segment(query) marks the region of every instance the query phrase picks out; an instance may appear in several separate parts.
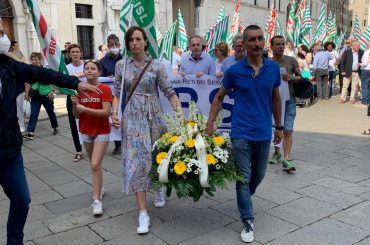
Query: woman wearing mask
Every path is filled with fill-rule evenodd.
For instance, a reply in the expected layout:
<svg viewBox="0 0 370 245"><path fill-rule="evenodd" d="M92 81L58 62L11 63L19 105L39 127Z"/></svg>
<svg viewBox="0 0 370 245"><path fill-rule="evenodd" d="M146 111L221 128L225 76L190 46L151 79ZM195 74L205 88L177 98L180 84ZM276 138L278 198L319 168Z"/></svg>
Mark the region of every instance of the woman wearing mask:
<svg viewBox="0 0 370 245"><path fill-rule="evenodd" d="M114 96L112 110L112 117L115 128L121 127L122 133L122 147L123 183L123 191L128 194L135 193L137 205L139 209L139 225L137 229L137 234L144 234L149 232L150 220L146 208L146 194L148 190L149 183L149 179L148 175L151 168L152 160L151 148L154 143L163 134L167 131L164 115L157 93L158 88L162 91L176 111L181 111L180 101L171 85L167 80L167 76L163 66L158 60L153 60L146 52L148 45L148 39L144 30L140 27L134 26L129 29L125 36L126 49L130 52L131 56L127 58L126 72L125 77L122 70L124 60L117 63L115 81ZM120 97L121 85L128 98L122 117L122 123L118 117L118 111L120 108ZM165 203L163 190L156 191L155 200L155 206L160 208ZM124 75L125 79L124 82L121 80ZM137 82L136 90L134 87ZM140 80L140 74L143 74Z"/></svg>
<svg viewBox="0 0 370 245"><path fill-rule="evenodd" d="M71 44L68 49L68 54L71 60L71 63L67 65L67 69L70 75L73 75L79 78L85 77L84 72L84 65L82 60L82 52L81 47L77 44ZM67 97L66 104L71 131L74 144L76 151L75 157L72 161L77 162L84 158L80 141L79 136L78 129L75 117L73 115L73 105L70 94Z"/></svg>

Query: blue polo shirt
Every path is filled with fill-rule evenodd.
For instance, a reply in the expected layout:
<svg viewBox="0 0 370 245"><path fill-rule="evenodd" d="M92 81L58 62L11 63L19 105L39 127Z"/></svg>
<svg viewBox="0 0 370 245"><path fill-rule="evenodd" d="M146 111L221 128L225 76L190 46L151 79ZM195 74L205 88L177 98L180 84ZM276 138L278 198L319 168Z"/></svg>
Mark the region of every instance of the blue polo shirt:
<svg viewBox="0 0 370 245"><path fill-rule="evenodd" d="M115 76L115 67L117 62L122 59L122 57L120 53L117 57L117 58L112 57L110 53L107 53L100 61L99 59L99 64L100 64L102 68L102 72L101 76L104 77Z"/></svg>
<svg viewBox="0 0 370 245"><path fill-rule="evenodd" d="M279 87L280 83L280 70L278 65L272 61L263 58L263 64L258 75L254 77L254 69L248 64L247 57L229 68L226 72L222 82L223 86L227 89L232 89L234 92L234 103L231 130L231 138L241 138L256 141L267 141L271 140L272 116L272 95L274 87Z"/></svg>

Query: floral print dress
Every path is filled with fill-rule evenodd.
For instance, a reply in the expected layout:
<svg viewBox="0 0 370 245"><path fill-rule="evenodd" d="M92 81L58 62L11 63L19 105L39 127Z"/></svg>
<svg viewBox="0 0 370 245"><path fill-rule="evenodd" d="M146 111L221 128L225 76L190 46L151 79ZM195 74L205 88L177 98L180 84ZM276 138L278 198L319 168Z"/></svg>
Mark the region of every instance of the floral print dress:
<svg viewBox="0 0 370 245"><path fill-rule="evenodd" d="M157 94L158 88L163 92L167 98L175 94L170 82L167 79L167 75L161 62L157 60L153 60L144 74L126 107L122 116L121 128L122 132L122 144L123 192L129 194L139 192L147 191L149 184L149 179L148 175L151 168L152 160L151 148L154 143L167 130L163 111ZM123 89L128 97L141 72L152 57L148 57L139 68L136 66L132 58L127 59L125 80ZM119 97L122 83L123 64L124 60L120 60L116 66L115 89L115 96Z"/></svg>

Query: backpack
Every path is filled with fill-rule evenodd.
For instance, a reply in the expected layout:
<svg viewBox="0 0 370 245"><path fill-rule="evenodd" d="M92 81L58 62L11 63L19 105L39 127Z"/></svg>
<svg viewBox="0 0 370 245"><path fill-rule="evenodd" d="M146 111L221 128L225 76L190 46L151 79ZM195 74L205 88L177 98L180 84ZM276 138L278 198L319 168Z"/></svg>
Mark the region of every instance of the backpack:
<svg viewBox="0 0 370 245"><path fill-rule="evenodd" d="M313 93L313 86L311 82L308 78L301 78L303 79L299 82L295 82L293 83L294 93L297 98L302 99L308 99L312 97Z"/></svg>

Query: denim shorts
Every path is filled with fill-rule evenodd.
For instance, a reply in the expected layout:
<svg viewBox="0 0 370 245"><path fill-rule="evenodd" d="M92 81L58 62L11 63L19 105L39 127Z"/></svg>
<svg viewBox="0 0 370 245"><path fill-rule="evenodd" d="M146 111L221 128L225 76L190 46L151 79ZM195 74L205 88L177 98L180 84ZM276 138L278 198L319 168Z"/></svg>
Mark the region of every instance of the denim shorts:
<svg viewBox="0 0 370 245"><path fill-rule="evenodd" d="M109 134L104 134L95 136L91 136L86 134L81 134L82 141L85 143L100 142L110 141L109 140Z"/></svg>
<svg viewBox="0 0 370 245"><path fill-rule="evenodd" d="M284 131L293 131L295 116L296 118L296 101L293 99L286 101L285 109L284 122Z"/></svg>

